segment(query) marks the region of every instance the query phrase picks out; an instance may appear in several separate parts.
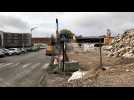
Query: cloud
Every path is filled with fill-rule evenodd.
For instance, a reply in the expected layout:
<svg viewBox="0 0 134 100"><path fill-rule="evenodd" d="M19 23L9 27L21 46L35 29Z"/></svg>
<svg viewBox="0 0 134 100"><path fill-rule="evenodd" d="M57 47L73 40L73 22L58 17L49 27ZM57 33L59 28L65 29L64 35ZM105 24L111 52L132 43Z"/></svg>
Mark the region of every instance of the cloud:
<svg viewBox="0 0 134 100"><path fill-rule="evenodd" d="M106 31L109 27L113 33L114 34L121 33L127 29L132 28L134 28L134 12L1 12L0 15L0 29L3 29L4 31L21 32L30 32L30 28L37 26L38 28L33 31L33 36L51 36L51 34L54 34L56 30L56 26L55 19L58 18L59 20L59 29L61 29L65 28L69 29L78 35L82 34L83 35L87 36L92 35L102 35L106 34Z"/></svg>
<svg viewBox="0 0 134 100"><path fill-rule="evenodd" d="M82 13L66 13L67 16L65 16L64 20L67 19L67 21L68 27L74 31L79 34L88 35L102 35L106 33L106 29L109 28L110 28L113 33L113 34L120 33L129 28L134 28L134 13L132 12L97 12L99 13L95 12L96 13L92 12L93 13L89 12L86 12Z"/></svg>
<svg viewBox="0 0 134 100"><path fill-rule="evenodd" d="M6 31L19 32L26 32L24 31L28 30L29 26L28 23L22 20L20 19L22 18L20 18L9 16L0 15L0 29L4 30L2 31Z"/></svg>

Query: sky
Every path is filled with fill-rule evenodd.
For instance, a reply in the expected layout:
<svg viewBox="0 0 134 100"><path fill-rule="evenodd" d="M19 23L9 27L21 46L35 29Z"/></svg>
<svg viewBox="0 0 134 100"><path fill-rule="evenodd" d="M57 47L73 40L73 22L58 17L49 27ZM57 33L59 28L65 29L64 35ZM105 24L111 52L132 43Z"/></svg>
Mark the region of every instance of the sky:
<svg viewBox="0 0 134 100"><path fill-rule="evenodd" d="M68 29L72 31L75 35L92 36L97 36L106 34L106 30L109 29L110 29L113 35L120 34L124 32L125 30L129 29L134 28L134 12L0 12L0 29L1 31L10 32L26 33L30 33L30 29L34 27L38 27L36 29L32 31L32 36L35 37L49 37L56 32L56 18L58 18L59 22L59 30L64 29Z"/></svg>

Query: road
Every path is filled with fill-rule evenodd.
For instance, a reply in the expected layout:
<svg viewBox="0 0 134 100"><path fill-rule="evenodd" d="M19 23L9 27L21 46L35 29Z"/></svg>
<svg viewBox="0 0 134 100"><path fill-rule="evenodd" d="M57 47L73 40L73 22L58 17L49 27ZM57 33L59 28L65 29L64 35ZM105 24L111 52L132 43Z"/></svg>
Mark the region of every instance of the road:
<svg viewBox="0 0 134 100"><path fill-rule="evenodd" d="M4 57L5 58L0 58L0 87L24 87L31 86L29 87L41 86L40 82L45 74L45 69L49 63L50 59L49 57L45 56L45 51L44 49L36 52L31 52L24 54L12 56Z"/></svg>

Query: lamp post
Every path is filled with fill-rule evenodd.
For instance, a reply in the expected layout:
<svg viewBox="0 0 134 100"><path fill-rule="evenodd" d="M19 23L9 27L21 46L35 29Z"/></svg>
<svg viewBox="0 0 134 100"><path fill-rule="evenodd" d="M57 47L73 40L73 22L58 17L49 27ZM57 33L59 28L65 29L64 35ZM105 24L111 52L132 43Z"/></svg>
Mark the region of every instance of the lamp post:
<svg viewBox="0 0 134 100"><path fill-rule="evenodd" d="M22 48L24 48L24 34L22 34L22 38L23 42Z"/></svg>
<svg viewBox="0 0 134 100"><path fill-rule="evenodd" d="M31 31L31 35L32 33L32 31L37 28L39 27L34 27L30 29Z"/></svg>
<svg viewBox="0 0 134 100"><path fill-rule="evenodd" d="M32 31L36 29L37 28L39 27L33 27L29 30L31 31L31 38L32 36ZM32 41L31 39L31 43L32 45Z"/></svg>

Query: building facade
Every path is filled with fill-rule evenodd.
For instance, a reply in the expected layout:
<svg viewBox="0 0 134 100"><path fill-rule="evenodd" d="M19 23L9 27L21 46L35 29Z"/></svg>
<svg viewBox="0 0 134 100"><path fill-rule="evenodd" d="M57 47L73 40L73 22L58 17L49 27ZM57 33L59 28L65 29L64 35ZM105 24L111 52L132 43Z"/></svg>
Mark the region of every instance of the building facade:
<svg viewBox="0 0 134 100"><path fill-rule="evenodd" d="M0 31L0 47L5 48L13 48L13 47L17 48L26 47L30 47L32 43L31 44L31 39L32 35L29 33L16 33L6 32Z"/></svg>
<svg viewBox="0 0 134 100"><path fill-rule="evenodd" d="M46 37L42 38L38 37L33 37L32 40L32 44L39 43L41 43L50 44L51 40L50 38Z"/></svg>

